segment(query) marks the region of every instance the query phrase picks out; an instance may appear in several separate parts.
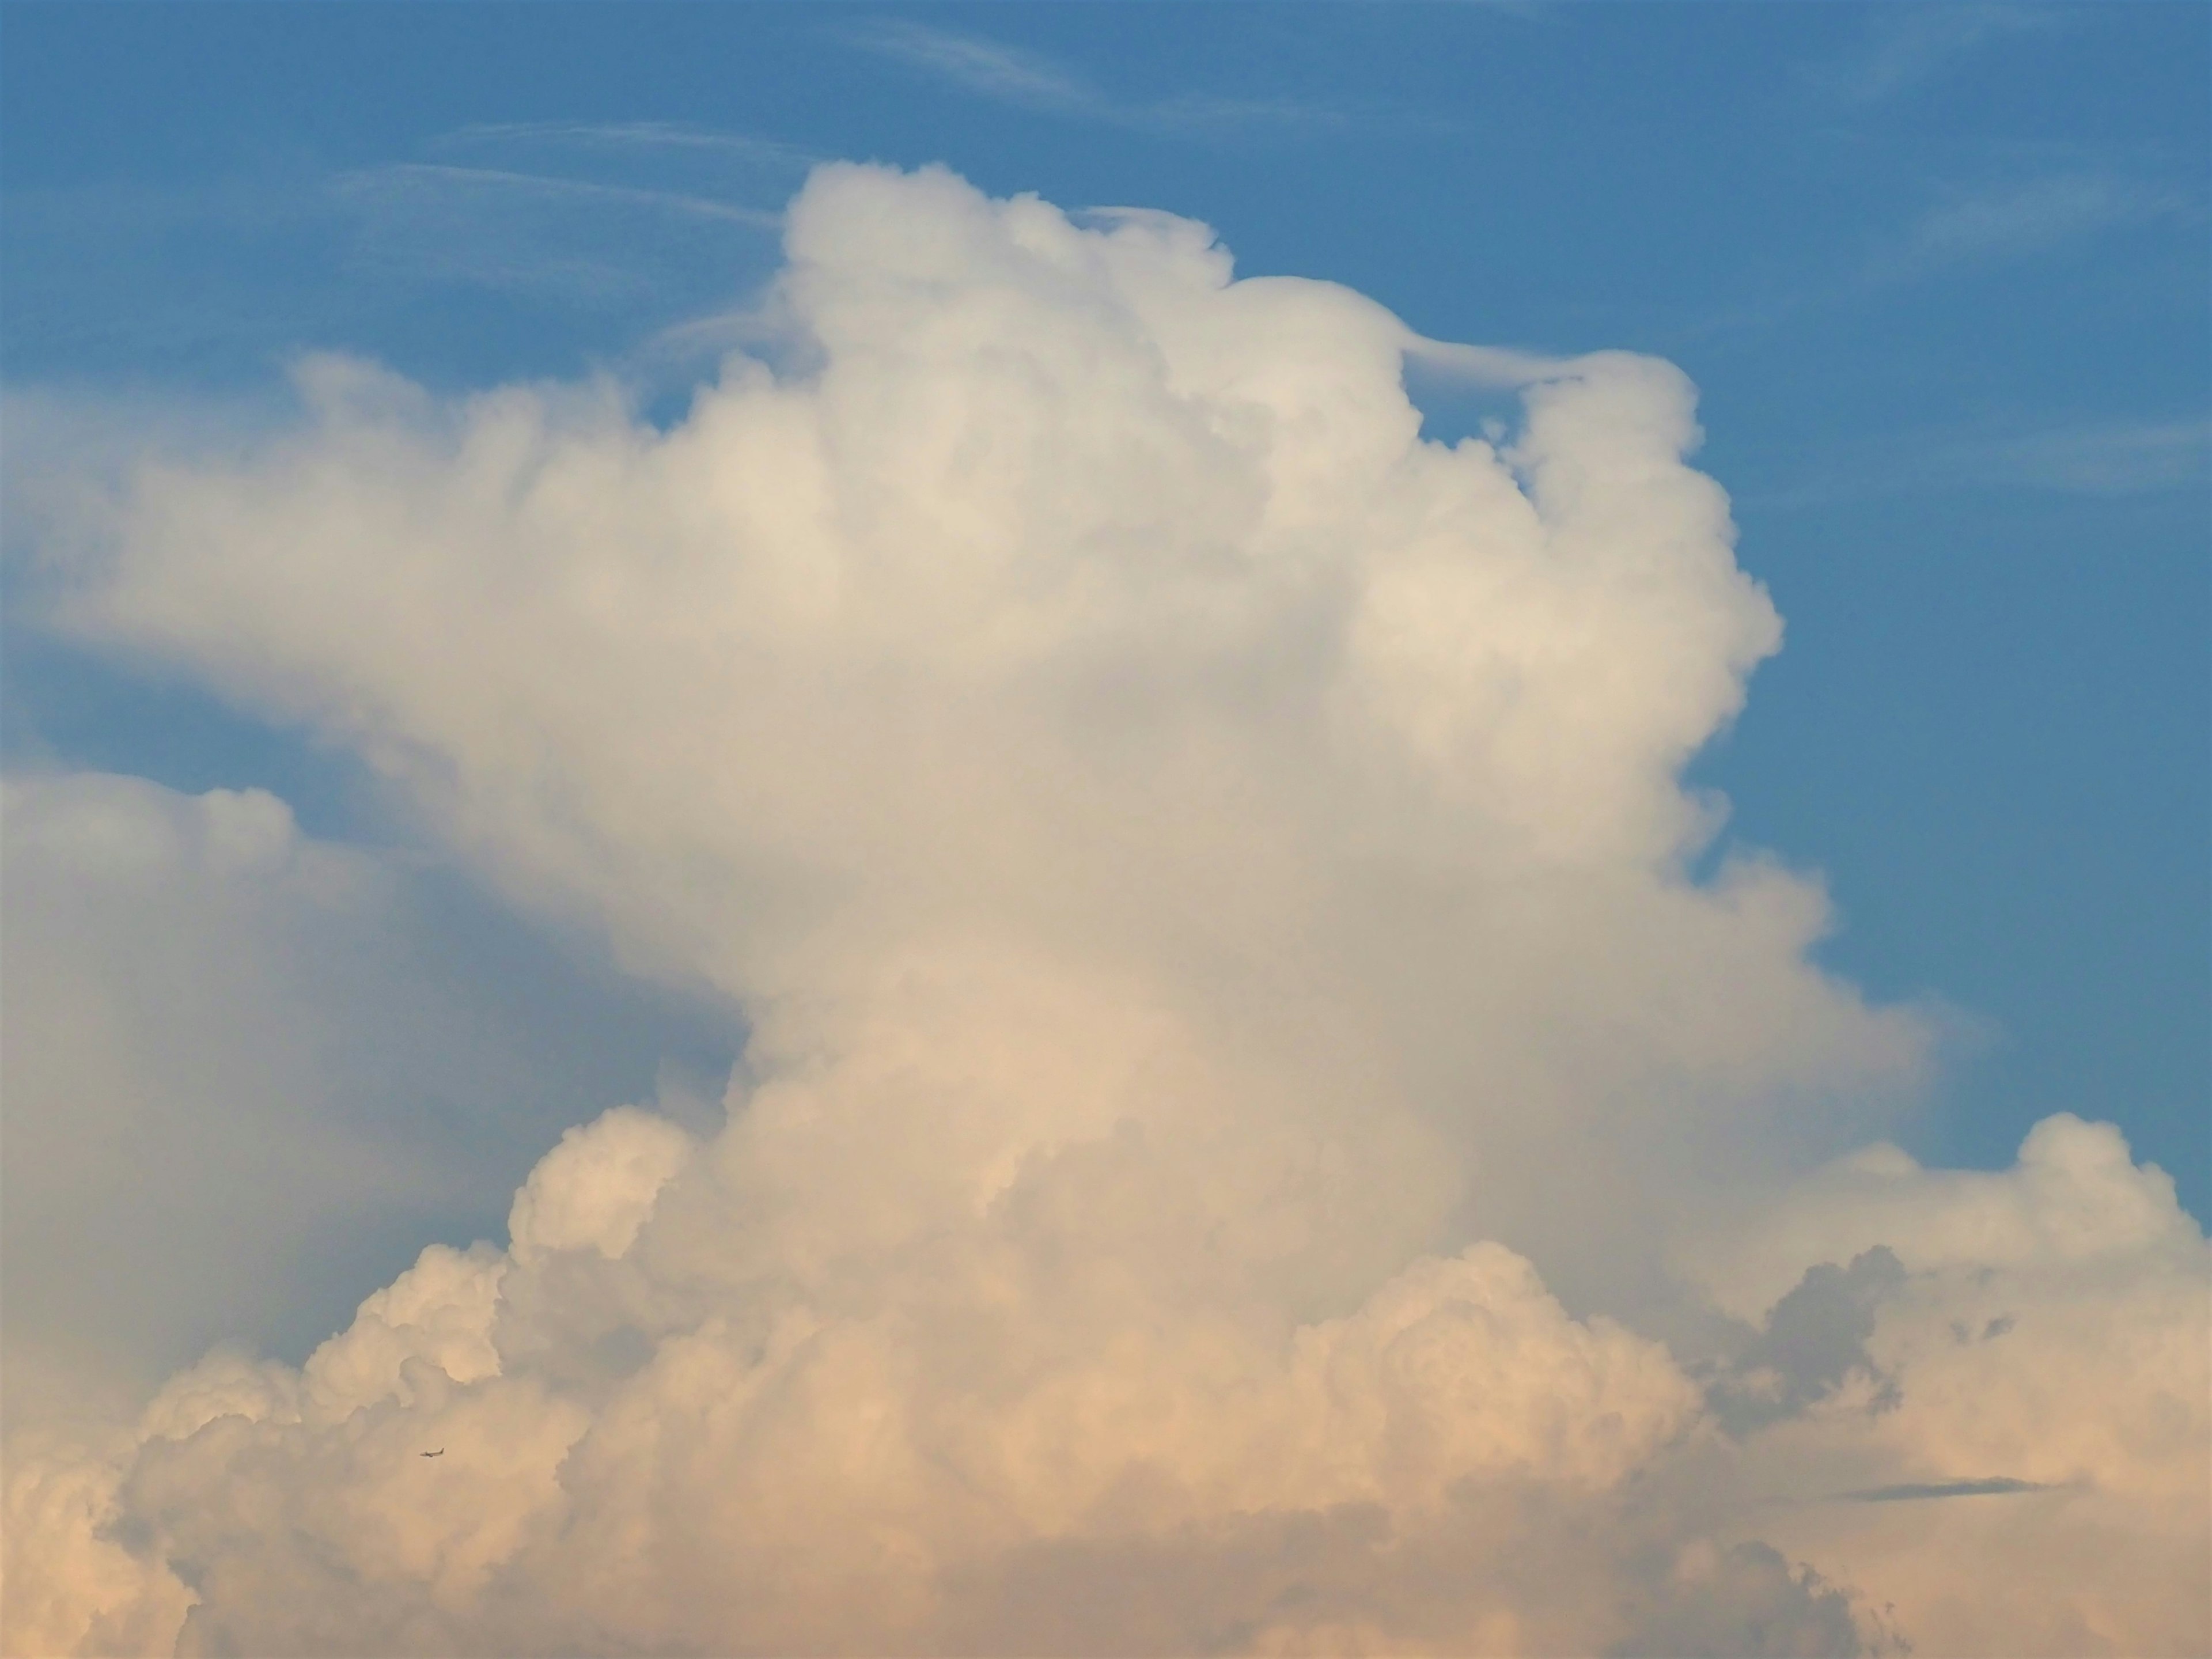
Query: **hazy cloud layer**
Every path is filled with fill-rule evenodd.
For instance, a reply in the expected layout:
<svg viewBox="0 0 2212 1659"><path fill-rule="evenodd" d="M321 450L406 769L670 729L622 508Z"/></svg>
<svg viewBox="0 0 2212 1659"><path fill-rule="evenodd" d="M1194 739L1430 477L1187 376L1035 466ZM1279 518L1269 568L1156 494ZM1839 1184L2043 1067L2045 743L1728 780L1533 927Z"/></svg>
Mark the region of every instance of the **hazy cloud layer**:
<svg viewBox="0 0 2212 1659"><path fill-rule="evenodd" d="M638 422L612 388L514 387L448 402L354 362L306 364L301 422L242 458L163 463L44 526L56 622L356 748L516 902L603 926L637 974L719 988L754 1031L724 1126L702 1133L630 1106L564 1136L515 1195L507 1247L433 1248L298 1370L222 1354L171 1380L136 1425L9 1462L9 1644L18 1650L1456 1652L2184 1652L2204 1641L2204 1240L2109 1128L2054 1118L2002 1175L1923 1172L1889 1148L1846 1157L1919 1082L1930 1032L1911 1011L1873 1008L1807 960L1826 914L1815 884L1757 860L1688 879L1717 809L1680 788L1680 767L1732 714L1779 621L1734 561L1726 497L1682 459L1697 441L1690 386L1668 365L1617 354L1522 366L1524 420L1499 442L1422 443L1395 318L1344 289L1281 278L1237 281L1203 226L1128 212L1081 227L1036 199L990 202L945 173L821 169L788 214L778 371L739 357L667 432ZM1962 1480L2018 1484L1918 1505L1850 1495Z"/></svg>
<svg viewBox="0 0 2212 1659"><path fill-rule="evenodd" d="M422 864L307 838L283 803L258 790L185 796L123 776L20 775L0 784L0 902L7 917L0 991L6 1014L6 1158L0 1164L0 1268L8 1339L0 1350L0 1407L9 1427L113 1406L226 1338L306 1352L359 1299L362 1259L404 1265L429 1231L488 1228L504 1209L500 1195L564 1123L603 1111L611 1091L652 1091L657 1066L714 1042L714 1023L608 985Z"/></svg>

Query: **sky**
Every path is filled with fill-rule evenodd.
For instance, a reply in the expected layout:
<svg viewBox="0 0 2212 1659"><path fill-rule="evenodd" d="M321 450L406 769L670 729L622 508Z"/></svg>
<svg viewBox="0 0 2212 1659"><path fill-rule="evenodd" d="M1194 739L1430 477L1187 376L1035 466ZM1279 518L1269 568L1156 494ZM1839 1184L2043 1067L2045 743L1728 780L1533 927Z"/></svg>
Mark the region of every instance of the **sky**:
<svg viewBox="0 0 2212 1659"><path fill-rule="evenodd" d="M2212 20L2199 6L15 6L0 12L0 769L4 769L7 1650L2194 1652L2208 1639L2206 1280L2212 1122Z"/></svg>

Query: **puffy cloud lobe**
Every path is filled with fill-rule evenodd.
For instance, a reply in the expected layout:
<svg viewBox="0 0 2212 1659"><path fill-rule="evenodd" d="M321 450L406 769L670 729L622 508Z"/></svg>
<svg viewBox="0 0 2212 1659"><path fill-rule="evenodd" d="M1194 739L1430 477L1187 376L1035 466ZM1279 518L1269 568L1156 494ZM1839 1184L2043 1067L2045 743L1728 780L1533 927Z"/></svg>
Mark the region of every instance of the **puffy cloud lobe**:
<svg viewBox="0 0 2212 1659"><path fill-rule="evenodd" d="M1750 861L1701 887L1683 869L1711 820L1676 778L1779 636L1771 608L1735 565L1724 496L1682 462L1697 429L1680 374L1622 355L1526 366L1526 420L1510 445L1424 443L1400 374L1410 337L1376 305L1329 284L1232 276L1204 228L1142 213L1078 223L1034 198L991 202L945 173L822 170L790 214L786 369L738 359L669 431L641 426L609 392L512 387L450 405L358 364L307 366L307 422L242 460L148 466L102 512L52 527L70 627L184 664L251 706L356 745L512 895L600 921L640 972L709 982L744 1005L754 1034L723 1130L705 1142L631 1108L567 1136L517 1194L507 1250L434 1249L295 1372L222 1358L179 1378L102 1458L22 1465L24 1503L68 1506L71 1528L12 1548L57 1647L126 1617L194 1650L936 1650L1847 1651L1888 1642L1883 1504L1812 1504L1830 1530L1777 1553L1758 1483L1839 1473L1856 1488L1934 1462L1947 1367L1899 1309L1957 1303L1940 1201L1901 1200L1866 1237L1850 1201L1779 1255L1778 1283L1711 1288L1748 1318L1824 1263L1863 1291L1837 1347L1801 1297L1758 1339L1792 1384L1772 1425L1736 1441L1662 1346L1559 1303L1631 1305L1684 1212L1797 1156L1808 1102L1844 1135L1918 1075L1923 1022L1865 1005L1806 961L1826 909L1813 884ZM2148 1285L2124 1200L2092 1200L2073 1230L2124 1282ZM1967 1590L1963 1651L2013 1641L1993 1565ZM2035 1154L2001 1185L2038 1250L2057 1222ZM2100 1524L2174 1544L2188 1516L2122 1497ZM2154 1226L2176 1284L2203 1269L2168 1198ZM2148 1181L2123 1154L2087 1183L2109 1197ZM1873 1416L1853 1380L1881 1370L1905 1404ZM1891 1248L1903 1285L1844 1265ZM2022 1424L2081 1408L2025 1393ZM2102 1618L2061 1574L2053 1601Z"/></svg>
<svg viewBox="0 0 2212 1659"><path fill-rule="evenodd" d="M1909 1267L1925 1270L2068 1265L2092 1273L2100 1262L2187 1259L2196 1241L2164 1172L2137 1167L2117 1127L2060 1113L2036 1125L2023 1144L2016 1170L2000 1173L1925 1170L1899 1148L1881 1142L1833 1163L1748 1222L1757 1249L1693 1240L1683 1247L1685 1262L1724 1307L1749 1312L1776 1293L1796 1263L1845 1259L1879 1244L1894 1249Z"/></svg>
<svg viewBox="0 0 2212 1659"><path fill-rule="evenodd" d="M1750 1443L1752 1459L1775 1486L1832 1499L1776 1513L1766 1536L1850 1583L1878 1589L1902 1626L1924 1650L2034 1654L2185 1654L2212 1644L2212 1497L2203 1476L2212 1443L2212 1255L2162 1171L2135 1164L2116 1129L2061 1115L2036 1126L2007 1172L1925 1171L1887 1146L1845 1158L1766 1201L1763 1215L1693 1251L1724 1300L1808 1255L1838 1256L1876 1237L1897 1267L1862 1285L1866 1365L1817 1405ZM2001 1618L1985 1600L1995 1583L2005 1585Z"/></svg>
<svg viewBox="0 0 2212 1659"><path fill-rule="evenodd" d="M1139 1555L1178 1535L1311 1527L1352 1551L1355 1580L1394 1533L1468 1525L1469 1490L1490 1488L1595 1507L1690 1425L1698 1396L1660 1347L1610 1324L1568 1319L1523 1260L1492 1243L1408 1267L1352 1314L1269 1340L1152 1302L1133 1320L979 1344L970 1325L987 1312L976 1286L876 1286L875 1305L831 1316L769 1285L753 1297L683 1285L647 1265L681 1207L648 1190L652 1215L627 1249L607 1251L605 1234L464 1255L435 1246L295 1372L220 1356L173 1381L149 1410L112 1498L146 1561L148 1601L200 1597L183 1632L186 1650L530 1646L554 1628L592 1631L604 1645L680 1650L930 1644L940 1619L982 1639L974 1585L1036 1570L1037 1547ZM524 1190L629 1182L673 1127L623 1110L563 1143ZM559 1285L563 1318L594 1298L640 1335L627 1355L593 1367L536 1358L520 1324ZM934 1270L1018 1249L1026 1218L1001 1205ZM570 1348L605 1355L605 1332L570 1331ZM1389 1608L1353 1602L1369 1627L1387 1633Z"/></svg>
<svg viewBox="0 0 2212 1659"><path fill-rule="evenodd" d="M525 1260L550 1251L592 1247L611 1261L626 1253L650 1212L661 1188L688 1158L691 1139L678 1126L649 1113L625 1107L609 1113L587 1127L568 1131L558 1146L538 1164L517 1197L507 1223L512 1252Z"/></svg>

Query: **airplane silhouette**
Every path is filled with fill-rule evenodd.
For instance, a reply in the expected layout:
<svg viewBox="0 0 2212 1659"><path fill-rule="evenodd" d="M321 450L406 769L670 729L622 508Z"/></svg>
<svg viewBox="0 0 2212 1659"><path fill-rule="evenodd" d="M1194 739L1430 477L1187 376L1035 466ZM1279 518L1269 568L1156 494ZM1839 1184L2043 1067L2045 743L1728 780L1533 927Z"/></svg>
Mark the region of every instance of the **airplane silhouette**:
<svg viewBox="0 0 2212 1659"><path fill-rule="evenodd" d="M434 1450L422 1452L418 1455L425 1458L441 1456L444 1453L444 1448Z"/></svg>

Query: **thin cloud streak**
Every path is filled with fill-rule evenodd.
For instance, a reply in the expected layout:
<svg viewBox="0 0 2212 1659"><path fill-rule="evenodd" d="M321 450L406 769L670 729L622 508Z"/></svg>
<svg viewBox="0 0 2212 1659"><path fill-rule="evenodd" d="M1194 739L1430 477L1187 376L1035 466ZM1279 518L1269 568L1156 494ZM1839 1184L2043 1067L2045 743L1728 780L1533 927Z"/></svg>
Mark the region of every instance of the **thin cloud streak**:
<svg viewBox="0 0 2212 1659"><path fill-rule="evenodd" d="M1678 351L1692 341L1773 326L1807 312L1858 303L1901 288L2049 255L2098 238L2162 225L2203 222L2203 202L2166 183L2113 172L2076 169L1976 190L1954 190L1853 261L1839 258L1843 273L1812 281L1681 330L1666 343Z"/></svg>
<svg viewBox="0 0 2212 1659"><path fill-rule="evenodd" d="M1288 99L1239 99L1192 93L1137 104L1118 101L1043 55L986 38L940 29L903 19L885 19L848 31L843 37L852 46L902 63L988 99L1040 112L1128 128L1155 131L1335 122L1338 112Z"/></svg>
<svg viewBox="0 0 2212 1659"><path fill-rule="evenodd" d="M2203 486L2212 466L2212 419L2126 422L2034 434L1961 453L1959 459L1983 464L1985 478L2069 493L2119 495Z"/></svg>
<svg viewBox="0 0 2212 1659"><path fill-rule="evenodd" d="M902 20L890 20L854 31L850 39L866 48L930 71L985 95L1037 108L1091 113L1103 102L1090 88L1038 55L981 38L958 34Z"/></svg>
<svg viewBox="0 0 2212 1659"><path fill-rule="evenodd" d="M1876 104L1927 83L1996 40L2024 33L2045 32L2065 26L2063 18L2052 9L2008 4L1949 4L1879 9L1871 37L1861 56L1820 75L1843 100L1857 104Z"/></svg>
<svg viewBox="0 0 2212 1659"><path fill-rule="evenodd" d="M1829 470L1769 490L1753 489L1737 493L1739 504L1767 508L1819 507L1839 501L1967 489L1996 489L2110 497L2150 495L2179 489L2203 489L2212 473L2212 418L2185 418L2096 421L2022 431L1919 429L1887 434L1843 452L1829 449Z"/></svg>
<svg viewBox="0 0 2212 1659"><path fill-rule="evenodd" d="M545 295L569 303L641 308L662 319L723 302L748 264L760 264L782 228L782 215L725 195L512 168L409 161L343 173L330 181L327 195L354 215L355 258L370 267L416 278Z"/></svg>
<svg viewBox="0 0 2212 1659"><path fill-rule="evenodd" d="M2028 1481L2008 1476L1933 1483L1902 1483L1838 1493L1835 1501L1870 1504L1918 1501L1978 1496L2006 1495L2052 1490L2048 1483Z"/></svg>
<svg viewBox="0 0 2212 1659"><path fill-rule="evenodd" d="M696 219L709 219L774 233L781 228L782 214L684 193L507 170L408 161L339 175L335 186L348 195L462 189L504 191L546 198L598 202L648 208Z"/></svg>
<svg viewBox="0 0 2212 1659"><path fill-rule="evenodd" d="M434 148L464 148L512 143L562 143L631 151L675 150L707 151L759 162L805 167L820 159L809 153L781 143L750 135L664 121L637 121L602 123L545 121L470 125L433 141Z"/></svg>
<svg viewBox="0 0 2212 1659"><path fill-rule="evenodd" d="M1913 227L1903 251L1875 263L1869 275L1877 282L1924 274L1969 262L2025 257L2101 233L2184 214L2191 204L2179 192L2158 185L2109 174L2074 172L2047 176L1996 190L1960 195L1924 213Z"/></svg>

